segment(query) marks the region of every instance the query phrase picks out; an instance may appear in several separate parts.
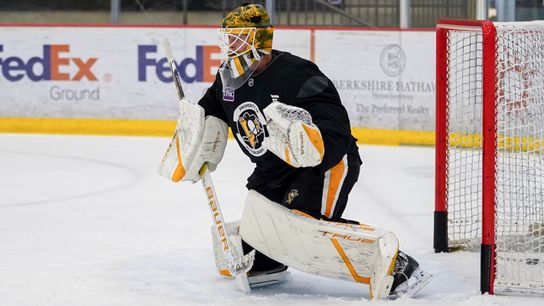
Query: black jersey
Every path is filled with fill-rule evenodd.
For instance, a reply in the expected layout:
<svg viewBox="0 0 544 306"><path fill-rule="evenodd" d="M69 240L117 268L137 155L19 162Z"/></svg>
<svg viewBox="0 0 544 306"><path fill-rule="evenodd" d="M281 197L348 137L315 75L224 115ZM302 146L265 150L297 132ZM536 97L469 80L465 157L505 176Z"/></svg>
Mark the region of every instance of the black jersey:
<svg viewBox="0 0 544 306"><path fill-rule="evenodd" d="M205 110L205 114L217 117L225 121L230 127L243 152L256 164L256 168L250 180L251 185L251 179L272 184L282 184L299 169L292 167L263 147L263 140L268 134L266 127L266 119L262 110L275 100L287 104L303 108L311 114L313 122L320 130L324 142L325 152L322 163L313 169L318 173L323 173L341 161L345 154L358 156L356 140L351 134L349 119L346 110L341 103L339 95L333 84L318 68L314 63L288 53L272 50L272 60L264 70L251 76L246 83L236 90L227 89L223 90L219 73L214 83L207 91L199 103Z"/></svg>

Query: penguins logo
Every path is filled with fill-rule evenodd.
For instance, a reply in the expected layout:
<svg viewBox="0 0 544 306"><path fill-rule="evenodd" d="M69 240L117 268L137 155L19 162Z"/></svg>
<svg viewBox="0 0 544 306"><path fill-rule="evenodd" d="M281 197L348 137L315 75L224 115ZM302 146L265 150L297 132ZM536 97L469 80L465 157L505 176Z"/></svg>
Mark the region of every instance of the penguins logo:
<svg viewBox="0 0 544 306"><path fill-rule="evenodd" d="M236 108L233 114L233 119L236 123L237 129L236 136L240 143L254 156L262 156L267 150L261 145L265 137L264 127L266 122L262 114L255 103L251 102L245 102Z"/></svg>

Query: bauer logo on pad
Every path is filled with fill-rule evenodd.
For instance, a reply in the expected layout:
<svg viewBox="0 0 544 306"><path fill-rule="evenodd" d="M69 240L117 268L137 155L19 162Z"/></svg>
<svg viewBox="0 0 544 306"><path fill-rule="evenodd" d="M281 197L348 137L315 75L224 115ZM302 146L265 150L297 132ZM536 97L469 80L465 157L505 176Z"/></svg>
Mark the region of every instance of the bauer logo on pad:
<svg viewBox="0 0 544 306"><path fill-rule="evenodd" d="M229 87L228 87L223 90L223 99L224 101L233 102L234 100L234 94L235 90Z"/></svg>

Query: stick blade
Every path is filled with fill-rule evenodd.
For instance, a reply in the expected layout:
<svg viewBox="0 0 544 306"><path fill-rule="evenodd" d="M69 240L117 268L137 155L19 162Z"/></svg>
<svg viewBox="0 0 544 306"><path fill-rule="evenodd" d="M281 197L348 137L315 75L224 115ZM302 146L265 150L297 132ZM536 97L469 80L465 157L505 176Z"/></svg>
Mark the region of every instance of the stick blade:
<svg viewBox="0 0 544 306"><path fill-rule="evenodd" d="M240 257L235 257L230 260L227 260L227 267L231 274L235 276L245 273L247 273L252 267L254 262L255 256L255 250L252 250L252 251L245 255Z"/></svg>

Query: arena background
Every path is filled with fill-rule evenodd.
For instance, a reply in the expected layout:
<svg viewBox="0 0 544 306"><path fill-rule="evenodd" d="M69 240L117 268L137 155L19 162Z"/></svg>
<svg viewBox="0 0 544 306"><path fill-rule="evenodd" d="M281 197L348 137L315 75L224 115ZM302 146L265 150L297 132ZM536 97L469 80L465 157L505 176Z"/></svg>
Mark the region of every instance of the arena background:
<svg viewBox="0 0 544 306"><path fill-rule="evenodd" d="M33 0L19 1L5 0L0 7L0 55L2 66L0 77L0 132L19 133L125 135L169 135L174 128L177 100L165 62L161 43L166 37L171 42L188 97L196 102L212 81L219 62L216 25L226 12L243 1L136 0L132 1L104 0L86 1L64 0L43 2ZM468 0L446 1L401 0L385 1L350 0L279 0L275 1L256 1L268 6L275 25L274 47L314 61L335 84L349 113L354 133L361 143L434 145L435 46L434 27L438 17L474 18L480 15L499 20L533 18L542 12L542 4L517 1L514 8L509 1L487 1ZM507 7L499 15L496 7Z"/></svg>

